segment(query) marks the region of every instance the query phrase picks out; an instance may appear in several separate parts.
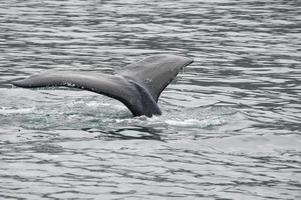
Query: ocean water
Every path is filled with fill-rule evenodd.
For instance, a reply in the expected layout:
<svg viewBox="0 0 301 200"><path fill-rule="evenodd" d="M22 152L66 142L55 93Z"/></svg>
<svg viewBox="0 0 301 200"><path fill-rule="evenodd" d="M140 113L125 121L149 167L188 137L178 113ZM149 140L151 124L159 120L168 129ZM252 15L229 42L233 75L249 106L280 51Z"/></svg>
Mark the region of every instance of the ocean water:
<svg viewBox="0 0 301 200"><path fill-rule="evenodd" d="M180 0L176 1L118 0L68 0L28 1L12 0L0 2L0 193L0 199L219 199L301 199L301 2L292 0L247 1L225 0ZM112 73L137 60L161 53L168 53L186 56L194 59L194 63L183 70L161 95L159 103L164 115L151 117L133 117L126 107L116 100L90 92L67 88L24 89L11 86L11 82L45 70L74 70L94 72Z"/></svg>

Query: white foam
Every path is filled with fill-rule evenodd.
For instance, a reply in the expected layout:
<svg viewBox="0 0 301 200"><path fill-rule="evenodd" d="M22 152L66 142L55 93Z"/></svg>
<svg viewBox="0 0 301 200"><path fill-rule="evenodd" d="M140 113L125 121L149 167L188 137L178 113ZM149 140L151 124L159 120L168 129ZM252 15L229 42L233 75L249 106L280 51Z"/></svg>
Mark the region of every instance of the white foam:
<svg viewBox="0 0 301 200"><path fill-rule="evenodd" d="M166 123L170 125L177 126L194 126L199 124L200 122L199 120L195 119L190 119L182 120L178 119L180 120L166 120Z"/></svg>
<svg viewBox="0 0 301 200"><path fill-rule="evenodd" d="M224 123L225 122L221 119L217 118L213 118L209 119L177 119L167 120L165 121L168 125L180 127L199 127L199 128L211 126L220 125Z"/></svg>
<svg viewBox="0 0 301 200"><path fill-rule="evenodd" d="M0 114L2 115L17 114L23 114L32 113L34 110L34 108L13 108L5 107L1 107L0 110Z"/></svg>

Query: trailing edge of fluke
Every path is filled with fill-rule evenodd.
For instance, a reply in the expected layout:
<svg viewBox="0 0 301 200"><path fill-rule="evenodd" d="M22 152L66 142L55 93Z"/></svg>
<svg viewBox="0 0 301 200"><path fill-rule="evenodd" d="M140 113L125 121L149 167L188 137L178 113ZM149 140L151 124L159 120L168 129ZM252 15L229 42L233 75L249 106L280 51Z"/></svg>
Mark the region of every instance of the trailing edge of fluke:
<svg viewBox="0 0 301 200"><path fill-rule="evenodd" d="M114 75L108 74L89 72L65 71L50 71L31 76L23 80L13 82L13 85L26 88L47 87L61 86L78 88L102 94L120 101L136 116L145 115L149 117L153 115L161 115L161 110L157 104L160 94L177 75L181 69L193 62L193 60L187 57L165 54L160 54L158 55L150 56L142 60L128 65L123 69L115 73Z"/></svg>

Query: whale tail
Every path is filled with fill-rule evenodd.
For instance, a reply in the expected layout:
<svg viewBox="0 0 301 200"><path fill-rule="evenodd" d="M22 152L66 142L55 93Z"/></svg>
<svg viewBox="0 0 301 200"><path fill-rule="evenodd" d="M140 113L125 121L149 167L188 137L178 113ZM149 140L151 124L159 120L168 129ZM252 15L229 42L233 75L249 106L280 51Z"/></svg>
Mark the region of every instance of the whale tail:
<svg viewBox="0 0 301 200"><path fill-rule="evenodd" d="M193 60L189 58L180 56L162 54L160 55L151 56L132 64L128 65L123 69L114 75L98 73L86 72L58 71L46 72L35 75L25 79L13 82L13 85L26 88L47 87L61 86L78 88L94 92L105 95L120 101L136 116L144 115L149 116L162 114L157 104L160 95L170 82L174 79L181 69L193 62Z"/></svg>

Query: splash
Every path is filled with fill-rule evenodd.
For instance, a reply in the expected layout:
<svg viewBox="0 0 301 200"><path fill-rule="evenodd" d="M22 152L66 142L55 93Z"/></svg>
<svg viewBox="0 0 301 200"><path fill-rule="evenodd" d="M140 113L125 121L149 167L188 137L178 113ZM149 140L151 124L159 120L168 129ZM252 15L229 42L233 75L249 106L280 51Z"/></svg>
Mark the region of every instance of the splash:
<svg viewBox="0 0 301 200"><path fill-rule="evenodd" d="M15 125L35 129L42 129L46 127L54 129L79 129L86 128L93 129L93 128L104 131L108 131L125 127L143 127L164 129L177 130L201 128L205 128L215 126L221 126L227 123L235 115L236 111L232 108L211 106L212 107L181 108L181 110L171 109L166 105L162 105L162 108L167 108L167 110L163 110L163 115L159 116L154 116L150 118L144 116L134 117L122 103L109 98L100 98L96 96L90 96L82 97L65 97L64 101L42 102L37 103L27 101L26 104L35 105L32 107L0 107L0 116L6 116L1 121L13 120Z"/></svg>
<svg viewBox="0 0 301 200"><path fill-rule="evenodd" d="M5 107L0 107L0 115L4 115L19 114L24 114L33 113L35 109L34 107L28 108L21 108Z"/></svg>

